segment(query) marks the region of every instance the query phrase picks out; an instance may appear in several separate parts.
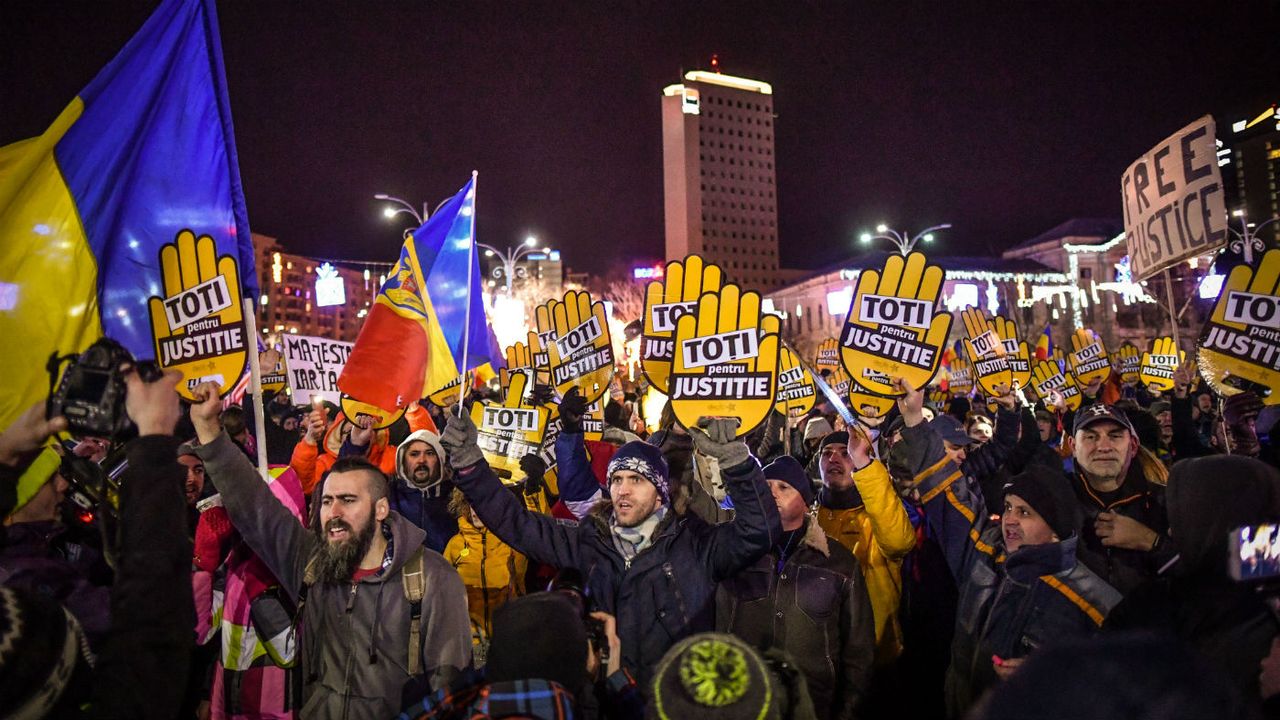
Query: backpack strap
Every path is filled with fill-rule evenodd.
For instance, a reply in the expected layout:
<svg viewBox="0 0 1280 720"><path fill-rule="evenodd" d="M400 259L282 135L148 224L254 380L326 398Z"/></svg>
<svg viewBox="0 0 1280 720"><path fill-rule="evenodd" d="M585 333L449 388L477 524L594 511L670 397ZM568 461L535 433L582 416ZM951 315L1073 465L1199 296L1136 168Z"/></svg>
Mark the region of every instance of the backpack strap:
<svg viewBox="0 0 1280 720"><path fill-rule="evenodd" d="M402 569L402 583L405 599L409 602L411 611L408 653L408 668L410 676L416 676L421 672L420 661L421 618L422 600L425 594L425 563L424 548L420 546L409 559Z"/></svg>

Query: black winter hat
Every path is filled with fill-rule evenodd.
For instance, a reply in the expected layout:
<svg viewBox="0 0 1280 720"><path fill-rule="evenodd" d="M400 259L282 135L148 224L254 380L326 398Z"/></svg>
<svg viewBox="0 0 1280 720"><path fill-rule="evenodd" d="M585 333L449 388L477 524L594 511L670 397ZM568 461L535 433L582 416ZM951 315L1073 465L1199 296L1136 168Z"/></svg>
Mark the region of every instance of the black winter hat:
<svg viewBox="0 0 1280 720"><path fill-rule="evenodd" d="M588 649L585 625L579 610L568 596L558 592L539 592L515 599L503 605L493 614L491 642L486 661L486 677L491 682L540 679L556 682L577 697L586 679L586 664Z"/></svg>
<svg viewBox="0 0 1280 720"><path fill-rule="evenodd" d="M1073 492L1066 477L1056 470L1043 466L1031 465L1010 480L1003 488L1003 495L1015 495L1028 503L1046 522L1060 540L1065 540L1078 533L1082 523L1082 515L1078 501Z"/></svg>
<svg viewBox="0 0 1280 720"><path fill-rule="evenodd" d="M802 465L794 458L788 455L782 455L762 469L766 480L776 480L784 482L796 489L803 499L806 506L812 505L814 501L814 493L811 481Z"/></svg>
<svg viewBox="0 0 1280 720"><path fill-rule="evenodd" d="M846 431L837 431L826 434L820 441L819 448L834 444L847 445L849 441L849 433Z"/></svg>
<svg viewBox="0 0 1280 720"><path fill-rule="evenodd" d="M5 717L65 717L84 699L89 687L92 659L79 624L60 604L35 598L12 588L0 587L0 708Z"/></svg>

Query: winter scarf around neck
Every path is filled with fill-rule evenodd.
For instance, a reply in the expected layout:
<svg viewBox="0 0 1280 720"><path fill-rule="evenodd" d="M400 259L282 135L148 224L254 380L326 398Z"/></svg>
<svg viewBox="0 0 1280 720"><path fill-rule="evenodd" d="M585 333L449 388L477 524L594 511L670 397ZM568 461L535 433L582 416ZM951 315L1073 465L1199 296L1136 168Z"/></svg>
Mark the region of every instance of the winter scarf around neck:
<svg viewBox="0 0 1280 720"><path fill-rule="evenodd" d="M651 544L655 531L667 513L666 505L660 507L646 519L634 527L624 527L617 525L615 516L610 515L609 523L615 546L626 561L630 561L640 552Z"/></svg>

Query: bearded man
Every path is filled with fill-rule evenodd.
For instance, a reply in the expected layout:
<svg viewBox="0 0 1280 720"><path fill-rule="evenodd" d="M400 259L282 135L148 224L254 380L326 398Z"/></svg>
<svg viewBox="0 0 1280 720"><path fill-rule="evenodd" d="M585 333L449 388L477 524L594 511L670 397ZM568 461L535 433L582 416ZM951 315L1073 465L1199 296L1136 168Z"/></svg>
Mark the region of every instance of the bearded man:
<svg viewBox="0 0 1280 720"><path fill-rule="evenodd" d="M458 533L458 522L449 508L453 490L452 469L447 465L445 452L436 433L426 430L411 433L398 447L396 457L396 476L390 488L390 502L392 509L426 533L426 547L442 554L450 539Z"/></svg>
<svg viewBox="0 0 1280 720"><path fill-rule="evenodd" d="M302 611L303 704L298 716L309 718L386 718L398 714L403 690L412 681L424 679L432 689L444 688L457 672L471 663L471 640L465 590L459 576L439 554L423 547L425 533L390 508L387 477L364 458L338 459L314 493L313 529L308 530L281 504L247 458L232 442L218 423L220 405L215 384L198 386L191 416L200 444L196 451L218 483L224 506L232 523ZM411 600L413 586L419 587L420 600Z"/></svg>

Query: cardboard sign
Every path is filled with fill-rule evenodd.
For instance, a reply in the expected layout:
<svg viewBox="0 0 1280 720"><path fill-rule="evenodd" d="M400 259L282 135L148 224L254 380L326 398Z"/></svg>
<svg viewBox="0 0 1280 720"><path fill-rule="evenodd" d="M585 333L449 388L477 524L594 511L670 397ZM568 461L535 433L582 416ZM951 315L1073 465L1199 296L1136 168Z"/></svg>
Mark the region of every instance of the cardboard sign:
<svg viewBox="0 0 1280 720"><path fill-rule="evenodd" d="M552 309L552 318L555 335L547 346L552 384L561 396L574 386L591 403L607 391L614 372L614 359L609 328L606 320L603 302L593 302L587 292L568 291L563 300Z"/></svg>
<svg viewBox="0 0 1280 720"><path fill-rule="evenodd" d="M550 384L550 365L548 348L555 338L555 332L553 316L555 308L561 303L556 299L551 299L535 309L536 334L537 342L533 360L535 368L539 369L546 368L546 384ZM532 349L536 346L531 338L528 344Z"/></svg>
<svg viewBox="0 0 1280 720"><path fill-rule="evenodd" d="M850 383L849 400L850 408L858 415L865 418L882 418L897 404L894 398L882 396L868 390L856 381Z"/></svg>
<svg viewBox="0 0 1280 720"><path fill-rule="evenodd" d="M991 321L1002 342L1010 367L1012 383L1015 389L1024 389L1029 387L1031 379L1031 347L1025 340L1021 340L1016 323L1012 320L997 314Z"/></svg>
<svg viewBox="0 0 1280 720"><path fill-rule="evenodd" d="M967 396L972 392L974 384L972 370L969 362L961 358L956 358L951 363L948 379L948 391L954 396Z"/></svg>
<svg viewBox="0 0 1280 720"><path fill-rule="evenodd" d="M1120 375L1122 383L1129 385L1135 385L1140 380L1141 358L1141 353L1138 348L1129 342L1124 342L1113 358L1113 364Z"/></svg>
<svg viewBox="0 0 1280 720"><path fill-rule="evenodd" d="M535 368L533 358L534 353L529 344L518 342L506 348L506 364L499 372L499 380L504 400L508 396L511 378L515 374L523 374L526 379L523 392L527 395L531 392L535 382ZM536 343L537 337L536 333L529 332L529 342Z"/></svg>
<svg viewBox="0 0 1280 720"><path fill-rule="evenodd" d="M1130 165L1122 177L1122 191L1126 237L1133 279L1141 280L1189 258L1205 254L1224 246L1227 240L1227 221L1221 177L1217 161L1215 125L1212 115L1206 115L1175 133Z"/></svg>
<svg viewBox="0 0 1280 720"><path fill-rule="evenodd" d="M1073 350L1068 356L1071 373L1081 387L1087 386L1095 381L1104 381L1110 374L1112 370L1109 356L1104 343L1100 336L1089 329L1081 328L1074 332L1071 339Z"/></svg>
<svg viewBox="0 0 1280 720"><path fill-rule="evenodd" d="M1053 411L1075 410L1081 406L1082 398L1076 381L1069 372L1063 372L1050 360L1037 361L1034 368L1032 381L1036 392L1044 401L1047 408Z"/></svg>
<svg viewBox="0 0 1280 720"><path fill-rule="evenodd" d="M741 292L737 285L727 284L717 293L704 293L699 300L696 314L683 315L677 323L672 374L670 378L672 410L683 427L694 427L700 417L735 417L739 420L738 435L743 435L764 421L776 402L780 323L776 315L761 315L759 294L753 291Z"/></svg>
<svg viewBox="0 0 1280 720"><path fill-rule="evenodd" d="M811 373L802 363L794 351L785 347L779 350L776 411L793 418L805 416L816 404L817 392Z"/></svg>
<svg viewBox="0 0 1280 720"><path fill-rule="evenodd" d="M232 255L216 256L216 246L212 237L205 235L197 239L191 230L181 230L173 242L161 246L159 261L164 282L163 295L149 298L149 311L155 345L156 360L161 368L180 371L184 377L177 387L178 393L188 400L195 400L192 391L200 383L213 382L219 386L219 395L224 395L233 388L245 370L249 345L243 314L238 268Z"/></svg>
<svg viewBox="0 0 1280 720"><path fill-rule="evenodd" d="M943 272L939 266L928 266L924 254L913 253L905 259L899 255L891 255L882 271L866 270L860 274L855 293L840 339L842 364L852 376L859 376L863 368L869 368L888 378L901 377L914 388L925 387L937 372L952 320L949 312L934 312L942 288ZM897 397L901 392L872 378L863 378L859 381L869 390L888 397Z"/></svg>
<svg viewBox="0 0 1280 720"><path fill-rule="evenodd" d="M288 384L295 404L311 404L315 396L336 405L340 404L342 394L338 387L337 380L351 353L353 343L312 336L286 335L282 337L285 362L288 369Z"/></svg>
<svg viewBox="0 0 1280 720"><path fill-rule="evenodd" d="M344 393L341 396L340 405L343 415L354 422L362 415L367 415L374 419L373 429L384 429L393 424L405 414L407 406L389 411L379 408L370 404L361 402Z"/></svg>
<svg viewBox="0 0 1280 720"><path fill-rule="evenodd" d="M841 366L839 341L835 338L828 337L821 342L815 355L814 368L815 372L822 374L824 370L833 372Z"/></svg>
<svg viewBox="0 0 1280 720"><path fill-rule="evenodd" d="M444 386L429 392L427 399L431 404L444 409L456 407L459 401L462 378L458 376ZM466 374L467 385L469 388L475 373L469 370Z"/></svg>
<svg viewBox="0 0 1280 720"><path fill-rule="evenodd" d="M681 316L694 313L699 299L704 292L719 292L723 281L723 273L717 265L706 263L700 256L690 255L682 261L673 261L666 264L663 278L647 284L640 350L642 372L653 387L666 394L673 361L674 343L673 337L677 322Z"/></svg>
<svg viewBox="0 0 1280 720"><path fill-rule="evenodd" d="M1004 342L993 321L987 318L984 311L979 308L968 308L961 313L965 328L964 344L971 362L972 371L977 383L987 395L1000 395L1009 390L1012 384L1012 372Z"/></svg>
<svg viewBox="0 0 1280 720"><path fill-rule="evenodd" d="M1150 388L1158 392L1174 389L1174 373L1182 363L1185 358L1185 352L1178 349L1171 336L1153 338L1150 351L1142 354L1140 369L1140 380Z"/></svg>
<svg viewBox="0 0 1280 720"><path fill-rule="evenodd" d="M523 374L511 375L510 391L504 403L474 403L470 413L478 432L477 442L487 462L500 478L508 482L515 482L524 477L518 463L527 454L541 454L544 436L549 418L549 411L544 407L528 407L521 404L524 397L526 378Z"/></svg>
<svg viewBox="0 0 1280 720"><path fill-rule="evenodd" d="M1280 392L1274 392L1280 385L1280 249L1269 249L1262 257L1256 271L1245 265L1235 267L1226 280L1210 317L1203 328L1198 345L1197 360L1202 375L1215 392L1227 396L1251 389L1268 405L1280 404Z"/></svg>

